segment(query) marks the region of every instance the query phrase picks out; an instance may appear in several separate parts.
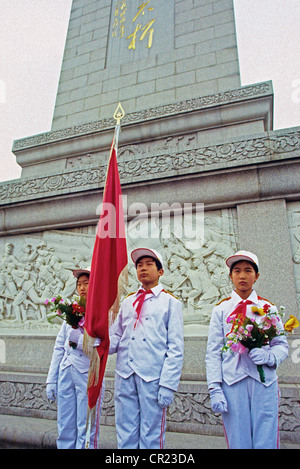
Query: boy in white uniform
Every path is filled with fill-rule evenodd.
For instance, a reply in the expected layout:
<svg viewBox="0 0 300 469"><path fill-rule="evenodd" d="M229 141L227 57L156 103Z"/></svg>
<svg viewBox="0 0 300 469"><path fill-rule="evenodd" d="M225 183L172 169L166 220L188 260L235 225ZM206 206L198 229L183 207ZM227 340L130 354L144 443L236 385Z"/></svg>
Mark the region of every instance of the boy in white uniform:
<svg viewBox="0 0 300 469"><path fill-rule="evenodd" d="M240 251L225 261L230 270L230 277L235 286L235 291L228 297L213 308L208 338L206 358L207 380L211 401L212 410L222 414L223 423L229 449L275 449L279 447L278 411L279 397L276 369L279 365L288 355L288 345L285 335L275 337L268 346L241 353L221 352L226 336L230 332L232 325L226 321L229 315L235 311L238 305L243 308L247 317L258 322L262 319L250 310L254 306L261 308L265 305L272 305L269 301L259 297L253 289L253 285L259 276L259 266L257 256L249 251ZM263 365L265 376L265 382L261 383L257 365ZM282 323L279 318L278 327L283 329Z"/></svg>
<svg viewBox="0 0 300 469"><path fill-rule="evenodd" d="M51 362L46 382L47 384L46 391L48 399L51 401L57 400L57 424L58 430L57 449L85 449L86 429L87 412L88 406L87 383L90 360L83 352L83 328L81 327L74 329L64 321L56 339ZM76 285L78 294L83 297L87 298L90 272L89 270L77 270L72 273L77 280ZM99 423L104 390L104 383L103 385L103 392L97 403L97 417L92 428L90 440L90 448L97 448L98 440ZM70 347L69 341L76 344L76 348Z"/></svg>
<svg viewBox="0 0 300 469"><path fill-rule="evenodd" d="M174 393L177 389L180 380L184 350L182 307L181 302L172 295L164 291L163 287L158 282L160 277L163 273L163 262L160 254L153 249L141 248L134 250L131 254L132 259L136 266L138 279L142 284L141 288L135 293L125 298L121 306L117 319L110 332L110 354L117 353L115 384L115 405L118 449L157 449L164 448L166 407L172 403Z"/></svg>

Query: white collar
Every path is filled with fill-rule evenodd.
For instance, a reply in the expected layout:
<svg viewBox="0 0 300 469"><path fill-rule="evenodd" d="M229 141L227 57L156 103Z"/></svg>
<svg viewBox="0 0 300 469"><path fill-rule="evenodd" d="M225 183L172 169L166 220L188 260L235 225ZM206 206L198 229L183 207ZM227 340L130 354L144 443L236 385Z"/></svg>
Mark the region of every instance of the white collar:
<svg viewBox="0 0 300 469"><path fill-rule="evenodd" d="M251 294L249 296L246 300L244 300L237 294L235 290L233 291L232 292L231 297L235 306L242 301L246 301L247 300L252 301L252 303L257 305L258 303L258 298L257 294L255 290L252 290Z"/></svg>
<svg viewBox="0 0 300 469"><path fill-rule="evenodd" d="M157 285L151 289L152 293L157 297L161 292L163 289L163 288L162 284L159 284ZM143 290L145 290L143 286L141 285L139 289L138 290L135 295L137 295L138 291Z"/></svg>

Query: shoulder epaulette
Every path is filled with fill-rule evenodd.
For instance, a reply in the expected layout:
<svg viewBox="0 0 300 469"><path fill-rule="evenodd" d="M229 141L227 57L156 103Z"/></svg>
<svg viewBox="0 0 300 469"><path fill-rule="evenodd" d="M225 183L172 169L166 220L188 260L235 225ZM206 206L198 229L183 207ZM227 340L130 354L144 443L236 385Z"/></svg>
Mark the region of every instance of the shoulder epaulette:
<svg viewBox="0 0 300 469"><path fill-rule="evenodd" d="M166 289L161 290L166 293L171 295L172 296L176 299L180 301L180 298L176 297L175 295L170 292L165 290Z"/></svg>
<svg viewBox="0 0 300 469"><path fill-rule="evenodd" d="M126 296L123 298L125 299L132 295L133 295L137 292L134 292L130 293Z"/></svg>
<svg viewBox="0 0 300 469"><path fill-rule="evenodd" d="M232 297L228 297L226 298L225 298L220 301L215 305L217 306L221 304L221 303L230 299Z"/></svg>
<svg viewBox="0 0 300 469"><path fill-rule="evenodd" d="M266 301L272 305L275 306L275 304L270 301L269 300L262 297L258 296L258 299L261 300Z"/></svg>

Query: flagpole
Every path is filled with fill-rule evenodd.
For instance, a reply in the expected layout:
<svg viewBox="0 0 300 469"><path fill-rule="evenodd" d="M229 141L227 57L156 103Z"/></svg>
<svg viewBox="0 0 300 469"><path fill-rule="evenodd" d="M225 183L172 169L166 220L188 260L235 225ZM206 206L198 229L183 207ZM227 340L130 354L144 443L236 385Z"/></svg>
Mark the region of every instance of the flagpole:
<svg viewBox="0 0 300 469"><path fill-rule="evenodd" d="M117 152L119 136L121 125L121 120L124 118L125 114L124 110L121 104L121 102L120 101L115 112L113 116L116 121L115 131L114 138L114 145Z"/></svg>
<svg viewBox="0 0 300 469"><path fill-rule="evenodd" d="M110 151L109 162L108 161L107 174L110 165L110 161L114 150L117 157L117 151L120 131L121 125L121 121L125 115L124 109L119 101L119 103L113 117L116 121L113 139ZM89 374L90 376L91 365L95 366L95 363L100 367L100 361L102 361L98 359L94 364L94 357L98 355L94 343L95 339L89 340L91 339L85 330L84 344L83 345L85 354L86 352L91 359L90 366ZM88 449L90 448L90 442L91 432L93 421L96 426L100 425L100 412L99 415L99 422L97 421L97 417L94 413L93 410L88 407L88 411L86 427L86 435L85 448ZM103 199L105 198L105 194L107 187L105 184L103 195ZM99 399L101 399L102 386L100 392ZM88 380L87 392L89 388L89 382ZM95 416L96 418L94 422ZM106 178L107 181L107 175Z"/></svg>

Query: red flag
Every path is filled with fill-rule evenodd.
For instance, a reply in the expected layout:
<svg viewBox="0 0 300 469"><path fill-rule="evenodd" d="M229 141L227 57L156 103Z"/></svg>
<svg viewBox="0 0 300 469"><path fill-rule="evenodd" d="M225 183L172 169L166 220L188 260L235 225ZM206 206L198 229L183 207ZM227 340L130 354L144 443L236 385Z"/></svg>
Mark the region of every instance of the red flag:
<svg viewBox="0 0 300 469"><path fill-rule="evenodd" d="M100 393L108 355L109 345L109 324L111 315L116 315L118 311L119 300L121 293L121 283L126 281L127 265L127 254L122 196L117 161L116 147L114 138L111 148L101 214L98 226L92 259L89 289L86 308L85 323L84 352L91 358L88 382L88 402L89 412L95 408ZM101 338L101 345L93 347L95 337Z"/></svg>

